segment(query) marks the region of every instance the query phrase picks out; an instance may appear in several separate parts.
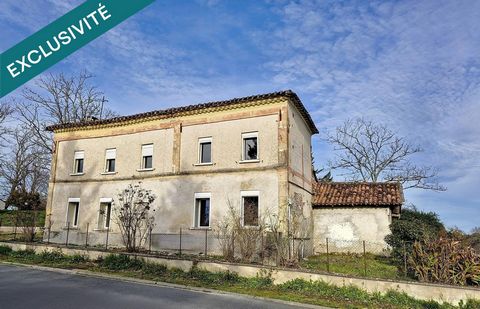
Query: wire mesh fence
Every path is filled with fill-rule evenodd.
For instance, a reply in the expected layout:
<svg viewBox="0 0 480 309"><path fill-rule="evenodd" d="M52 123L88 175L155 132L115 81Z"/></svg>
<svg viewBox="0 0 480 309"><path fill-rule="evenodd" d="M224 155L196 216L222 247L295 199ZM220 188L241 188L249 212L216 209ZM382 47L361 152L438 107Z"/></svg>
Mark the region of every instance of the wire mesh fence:
<svg viewBox="0 0 480 309"><path fill-rule="evenodd" d="M384 242L364 240L350 240L329 238L321 239L302 238L280 233L262 232L256 236L251 238L235 236L229 237L222 236L210 229L196 229L180 227L175 230L167 232L155 232L151 229L146 233L142 243L142 251L153 255L184 256L193 256L197 258L210 258L234 262L251 263L272 266L305 268L316 271L352 274L362 276L386 278L399 277L393 273L399 273L406 276L409 272L408 260L413 243L403 243L392 256L392 249ZM49 227L37 227L37 236L35 240L58 245L100 249L104 250L123 251L123 242L121 234L117 231L107 228L100 229L87 224L80 228L74 227L68 223L61 229L53 229ZM23 235L23 227L13 226L0 226L0 241L24 241Z"/></svg>

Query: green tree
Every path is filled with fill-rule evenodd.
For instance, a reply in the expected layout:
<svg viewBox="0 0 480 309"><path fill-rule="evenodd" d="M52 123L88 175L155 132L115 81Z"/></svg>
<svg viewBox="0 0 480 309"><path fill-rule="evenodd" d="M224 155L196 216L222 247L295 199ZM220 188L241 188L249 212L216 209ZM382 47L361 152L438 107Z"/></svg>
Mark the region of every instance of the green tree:
<svg viewBox="0 0 480 309"><path fill-rule="evenodd" d="M424 243L436 239L441 235L446 234L446 229L436 213L432 212L425 212L417 210L414 206L403 209L400 219L394 220L390 226L391 234L387 235L385 239L388 244L392 247L392 258L397 262L399 266L403 266L405 250L406 249L407 256L411 256L413 243L416 241Z"/></svg>

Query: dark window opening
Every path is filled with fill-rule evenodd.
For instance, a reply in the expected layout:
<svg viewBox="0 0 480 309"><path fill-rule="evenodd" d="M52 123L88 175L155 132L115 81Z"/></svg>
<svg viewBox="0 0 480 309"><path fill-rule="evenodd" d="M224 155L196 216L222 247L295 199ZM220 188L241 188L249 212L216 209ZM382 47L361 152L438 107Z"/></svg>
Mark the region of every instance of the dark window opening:
<svg viewBox="0 0 480 309"><path fill-rule="evenodd" d="M245 196L247 197L243 197L243 218L244 226L258 226L258 196Z"/></svg>
<svg viewBox="0 0 480 309"><path fill-rule="evenodd" d="M211 142L203 142L205 143L200 143L200 163L211 163Z"/></svg>
<svg viewBox="0 0 480 309"><path fill-rule="evenodd" d="M76 159L75 162L75 173L83 173L84 165L84 159Z"/></svg>
<svg viewBox="0 0 480 309"><path fill-rule="evenodd" d="M115 159L107 159L106 168L106 172L115 172Z"/></svg>
<svg viewBox="0 0 480 309"><path fill-rule="evenodd" d="M199 228L200 227L209 227L210 206L210 199L208 198L198 198L200 199L196 199L196 222Z"/></svg>
<svg viewBox="0 0 480 309"><path fill-rule="evenodd" d="M257 142L257 137L250 137L248 138L244 138L244 160L254 160L258 159Z"/></svg>
<svg viewBox="0 0 480 309"><path fill-rule="evenodd" d="M151 156L144 156L143 159L143 168L145 169L149 169L153 167L153 157Z"/></svg>

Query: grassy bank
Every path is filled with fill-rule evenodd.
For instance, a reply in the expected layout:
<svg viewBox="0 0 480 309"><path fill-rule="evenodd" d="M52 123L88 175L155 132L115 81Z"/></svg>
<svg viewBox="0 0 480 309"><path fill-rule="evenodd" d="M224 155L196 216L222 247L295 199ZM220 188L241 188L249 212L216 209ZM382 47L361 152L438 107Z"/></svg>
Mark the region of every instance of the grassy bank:
<svg viewBox="0 0 480 309"><path fill-rule="evenodd" d="M326 254L321 254L310 257L304 261L301 262L300 267L306 269L318 271L327 271L335 273L366 277L386 279L405 279L404 275L399 272L397 267L389 257L370 254L363 255L359 254L330 253L328 258Z"/></svg>
<svg viewBox="0 0 480 309"><path fill-rule="evenodd" d="M176 269L168 269L162 265L149 263L123 255L110 255L105 258L92 261L81 255L68 256L59 251L53 251L36 254L32 250L18 251L13 251L8 247L0 247L0 261L47 266L61 268L74 268L144 279L220 290L258 296L319 305L344 308L443 308L447 309L454 308L471 309L480 307L480 302L471 301L458 307L446 304L441 305L435 302L429 302L413 299L405 294L391 291L383 295L376 293L369 293L354 287L337 287L321 282L311 282L297 279L278 285L273 284L270 274L265 272L255 278L244 278L230 272L212 273L197 269L186 272Z"/></svg>
<svg viewBox="0 0 480 309"><path fill-rule="evenodd" d="M0 210L0 226L15 226L15 222L18 212L29 212L33 213L33 211L29 210L7 211L9 210ZM38 214L38 221L37 226L42 227L45 225L45 210L41 210L43 211L38 211L37 216Z"/></svg>

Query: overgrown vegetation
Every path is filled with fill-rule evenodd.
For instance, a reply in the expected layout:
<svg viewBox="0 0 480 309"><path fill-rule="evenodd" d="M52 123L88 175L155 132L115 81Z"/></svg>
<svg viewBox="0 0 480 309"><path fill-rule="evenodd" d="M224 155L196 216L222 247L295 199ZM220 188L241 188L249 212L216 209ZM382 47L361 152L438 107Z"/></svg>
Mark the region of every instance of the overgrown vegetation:
<svg viewBox="0 0 480 309"><path fill-rule="evenodd" d="M476 243L461 231L454 229L447 231L435 213L430 212L426 213L413 208L403 210L401 218L392 222L391 227L392 233L386 237L386 241L392 248L391 258L394 263L410 277L425 282L441 283L457 285L480 285L480 256L471 245Z"/></svg>
<svg viewBox="0 0 480 309"><path fill-rule="evenodd" d="M0 210L0 226L15 226L16 219L19 213L20 212L31 213L34 211L30 210L22 210L14 211L4 210ZM37 226L42 227L45 225L45 210L39 210L37 213Z"/></svg>
<svg viewBox="0 0 480 309"><path fill-rule="evenodd" d="M9 247L0 246L0 261L7 261L67 268L80 268L100 272L114 273L118 275L193 286L209 288L252 295L306 303L344 308L428 308L449 309L453 308L470 309L479 308L480 302L471 300L458 306L414 299L403 293L391 291L383 295L379 293L369 293L354 287L337 287L318 281L308 281L297 279L281 284L275 285L270 272L266 270L261 272L254 278L244 278L235 273L227 272L212 273L195 268L187 272L177 269L168 269L163 265L146 262L140 259L126 255L111 255L92 261L81 255L67 256L59 250L53 251L47 251L37 254L33 250L13 251Z"/></svg>

